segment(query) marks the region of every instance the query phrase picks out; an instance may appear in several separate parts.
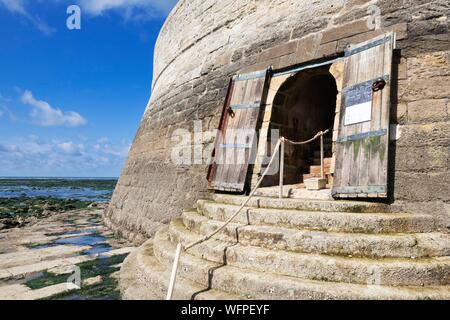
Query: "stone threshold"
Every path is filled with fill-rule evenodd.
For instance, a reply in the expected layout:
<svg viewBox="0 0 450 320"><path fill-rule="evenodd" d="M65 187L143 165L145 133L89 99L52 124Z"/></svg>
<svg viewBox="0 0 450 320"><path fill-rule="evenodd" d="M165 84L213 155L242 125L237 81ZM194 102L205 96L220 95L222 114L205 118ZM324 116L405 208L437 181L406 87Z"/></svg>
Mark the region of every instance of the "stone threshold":
<svg viewBox="0 0 450 320"><path fill-rule="evenodd" d="M303 184L297 184L293 185L287 185L283 186L283 198L301 199L316 200L333 200L333 197L331 195L331 189L328 185L326 189L318 190L309 190L305 188ZM269 197L279 197L279 186L268 187L258 188L255 194L256 196Z"/></svg>

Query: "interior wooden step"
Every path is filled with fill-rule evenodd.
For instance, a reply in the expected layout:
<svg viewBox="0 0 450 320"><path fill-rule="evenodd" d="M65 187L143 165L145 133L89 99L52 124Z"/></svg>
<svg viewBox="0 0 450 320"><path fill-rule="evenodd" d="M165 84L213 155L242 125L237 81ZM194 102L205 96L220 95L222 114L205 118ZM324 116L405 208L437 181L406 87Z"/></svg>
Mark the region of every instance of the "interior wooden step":
<svg viewBox="0 0 450 320"><path fill-rule="evenodd" d="M330 167L332 162L332 158L331 157L327 157L325 158L324 159L324 165ZM312 159L312 164L315 165L321 166L319 165L321 165L321 161L320 157L319 157Z"/></svg>
<svg viewBox="0 0 450 320"><path fill-rule="evenodd" d="M312 165L310 166L309 167L309 174L320 174L321 172L321 166L319 165ZM331 166L331 164L329 163L324 165L324 173L326 174L330 174Z"/></svg>

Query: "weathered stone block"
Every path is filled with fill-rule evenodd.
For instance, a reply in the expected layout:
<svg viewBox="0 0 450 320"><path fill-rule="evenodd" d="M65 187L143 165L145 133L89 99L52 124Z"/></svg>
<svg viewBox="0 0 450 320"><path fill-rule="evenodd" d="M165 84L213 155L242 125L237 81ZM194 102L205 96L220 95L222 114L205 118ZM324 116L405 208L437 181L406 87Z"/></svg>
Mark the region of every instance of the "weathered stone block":
<svg viewBox="0 0 450 320"><path fill-rule="evenodd" d="M450 76L434 77L435 78L425 79L422 78L413 80L409 79L407 81L399 80L398 92L399 100L401 101L410 102L419 100L424 99L441 99L449 97L450 89Z"/></svg>
<svg viewBox="0 0 450 320"><path fill-rule="evenodd" d="M361 33L348 37L339 40L337 46L337 51L342 51L350 44L356 44L367 41L374 38L386 33L391 32L396 32L396 41L402 40L407 38L407 23L401 23L369 32Z"/></svg>
<svg viewBox="0 0 450 320"><path fill-rule="evenodd" d="M318 49L315 58L321 58L335 55L337 52L337 41L333 41L325 44L321 44Z"/></svg>
<svg viewBox="0 0 450 320"><path fill-rule="evenodd" d="M397 78L403 80L407 79L408 75L407 66L407 59L405 58L400 58L400 60L397 66Z"/></svg>
<svg viewBox="0 0 450 320"><path fill-rule="evenodd" d="M298 64L305 62L309 60L313 60L316 56L316 53L320 44L320 36L316 34L311 35L298 40L298 44L296 52L292 54L285 56L280 59L280 67L286 67L291 65Z"/></svg>
<svg viewBox="0 0 450 320"><path fill-rule="evenodd" d="M359 33L362 33L373 30L374 26L368 18L365 18L335 27L331 29L324 31L323 34L321 43L325 43L345 38L355 35Z"/></svg>
<svg viewBox="0 0 450 320"><path fill-rule="evenodd" d="M397 149L395 162L396 166L396 170L414 172L427 172L448 170L450 167L450 146L435 146L431 145L429 146L420 146L418 147L414 146L400 147Z"/></svg>
<svg viewBox="0 0 450 320"><path fill-rule="evenodd" d="M259 63L247 66L244 67L239 70L238 71L239 74L245 74L260 71L267 69L271 64L271 62L261 62L263 63Z"/></svg>
<svg viewBox="0 0 450 320"><path fill-rule="evenodd" d="M284 43L269 49L261 53L258 60L260 62L264 62L272 60L276 58L284 56L295 52L297 49L298 42L296 41L292 41L290 42Z"/></svg>
<svg viewBox="0 0 450 320"><path fill-rule="evenodd" d="M314 178L310 178L312 179L307 179L304 181L305 185L308 190L318 190L325 189L326 187L327 180L326 179Z"/></svg>
<svg viewBox="0 0 450 320"><path fill-rule="evenodd" d="M443 52L436 52L428 54L422 54L415 57L409 58L407 62L408 71L408 75L409 79L429 78L439 76L446 76L450 75L450 51L445 51Z"/></svg>
<svg viewBox="0 0 450 320"><path fill-rule="evenodd" d="M447 111L447 107L448 99L439 99L437 100L424 100L416 101L408 103L408 122L412 123L419 122L433 122L446 120L448 116Z"/></svg>
<svg viewBox="0 0 450 320"><path fill-rule="evenodd" d="M396 171L395 176L395 188L394 190L395 198L399 200L408 200L416 202L424 202L436 200L446 201L450 201L450 186L448 182L450 178L450 173L446 171L430 173L414 172L404 172Z"/></svg>
<svg viewBox="0 0 450 320"><path fill-rule="evenodd" d="M235 50L232 55L231 60L233 62L239 61L243 56L243 51L239 49L240 50Z"/></svg>
<svg viewBox="0 0 450 320"><path fill-rule="evenodd" d="M450 146L450 121L442 122L424 124L413 124L401 126L401 133L400 137L397 141L397 146L399 147L416 146L414 147L425 146Z"/></svg>
<svg viewBox="0 0 450 320"><path fill-rule="evenodd" d="M328 25L329 21L330 20L325 17L319 17L313 19L309 21L305 21L304 23L299 23L298 26L293 29L291 39L296 39L301 38L309 34L322 30Z"/></svg>
<svg viewBox="0 0 450 320"><path fill-rule="evenodd" d="M407 40L398 42L398 48L402 50L402 55L408 57L412 57L416 56L420 54L425 54L434 52L447 51L450 46L450 37L446 34L441 34L437 35L418 36L414 38L408 38Z"/></svg>
<svg viewBox="0 0 450 320"><path fill-rule="evenodd" d="M399 124L404 124L408 121L407 114L407 104L405 103L401 103L397 104L397 112L395 116L396 118L396 122Z"/></svg>

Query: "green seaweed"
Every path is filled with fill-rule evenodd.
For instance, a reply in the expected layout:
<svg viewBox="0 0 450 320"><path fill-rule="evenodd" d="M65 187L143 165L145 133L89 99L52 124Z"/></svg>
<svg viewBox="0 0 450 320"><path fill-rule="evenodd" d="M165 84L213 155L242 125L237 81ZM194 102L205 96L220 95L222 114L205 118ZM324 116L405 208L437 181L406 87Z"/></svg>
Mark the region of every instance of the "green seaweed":
<svg viewBox="0 0 450 320"><path fill-rule="evenodd" d="M30 222L31 218L41 218L45 217L49 214L61 213L76 210L87 209L92 202L73 199L62 199L50 197L31 197L21 196L23 197L5 198L0 198L0 222L1 226L0 229L7 228L5 229L25 226Z"/></svg>
<svg viewBox="0 0 450 320"><path fill-rule="evenodd" d="M29 187L34 189L49 188L67 188L74 189L91 188L97 190L113 190L117 183L117 179L112 178L104 179L85 179L49 178L35 178L31 179L23 178L0 178L0 187L11 187L24 186Z"/></svg>
<svg viewBox="0 0 450 320"><path fill-rule="evenodd" d="M379 157L381 162L383 162L385 157L386 148L385 144L380 144L379 153Z"/></svg>
<svg viewBox="0 0 450 320"><path fill-rule="evenodd" d="M117 289L117 280L110 275L120 269L116 265L123 262L127 255L126 254L105 258L101 258L94 260L81 263L77 265L80 269L81 275L81 279L86 279L99 276L102 276L102 282L97 284L86 286L82 286L81 289L74 292L61 293L45 299L46 300L75 299L120 299L120 294ZM30 288L34 290L66 282L70 275L71 274L57 275L46 272L44 272L41 276L26 282L26 285Z"/></svg>
<svg viewBox="0 0 450 320"><path fill-rule="evenodd" d="M353 141L353 153L354 161L356 161L358 159L360 147L361 147L361 141L359 140L355 140L357 141Z"/></svg>
<svg viewBox="0 0 450 320"><path fill-rule="evenodd" d="M346 211L350 213L363 213L365 208L362 206L355 205L350 207L345 210Z"/></svg>

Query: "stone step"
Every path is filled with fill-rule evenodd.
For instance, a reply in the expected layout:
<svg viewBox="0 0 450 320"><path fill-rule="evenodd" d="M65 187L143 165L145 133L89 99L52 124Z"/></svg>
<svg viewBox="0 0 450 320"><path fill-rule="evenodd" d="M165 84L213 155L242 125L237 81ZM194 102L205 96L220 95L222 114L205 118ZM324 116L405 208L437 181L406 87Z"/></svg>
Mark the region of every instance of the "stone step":
<svg viewBox="0 0 450 320"><path fill-rule="evenodd" d="M405 259L386 259L380 260L336 257L310 254L302 254L242 245L238 244L228 244L219 246L209 240L204 244L209 247L208 252L216 251L215 259L209 262L208 268L211 269L226 264L234 267L262 272L274 273L303 279L363 284L375 284L394 286L450 285L450 257L417 260ZM162 264L169 254L173 254L174 243L170 241L170 236L166 230L162 230L155 235L154 244L154 254ZM188 254L204 260L205 266L207 260L204 256L204 248L194 247L188 250ZM204 283L209 280L201 274L194 274L190 279L199 283Z"/></svg>
<svg viewBox="0 0 450 320"><path fill-rule="evenodd" d="M244 245L259 246L259 247L305 253L314 253L332 255L377 258L412 258L450 256L450 235L438 233L394 234L373 234L351 233L341 233L292 229L272 226L259 226L243 224L231 223L221 232L214 237L217 239L232 242L238 242ZM170 227L183 230L186 226L204 235L209 234L223 225L222 221L211 220L197 215L185 213L184 217L171 221Z"/></svg>
<svg viewBox="0 0 450 320"><path fill-rule="evenodd" d="M207 279L209 287L221 291L244 296L249 299L313 299L318 300L335 299L450 299L450 286L410 287L400 287L376 285L366 285L302 279L289 276L234 267L229 265L216 265L183 252L180 260L179 271L180 279L192 279L192 281L203 281ZM175 251L175 245L166 240L164 249L158 251L159 257L168 270L172 264ZM146 267L146 271L149 277L154 277L151 267Z"/></svg>
<svg viewBox="0 0 450 320"><path fill-rule="evenodd" d="M326 158L324 158L324 165L330 167L332 162L332 158L330 157ZM319 157L313 159L313 165L317 165L320 166L321 164L320 154Z"/></svg>
<svg viewBox="0 0 450 320"><path fill-rule="evenodd" d="M303 181L310 179L317 178L321 178L321 174L320 172L316 172L314 173L309 173L303 174ZM326 170L324 173L325 179L329 179L327 180L330 181L331 175L331 173L330 172Z"/></svg>
<svg viewBox="0 0 450 320"><path fill-rule="evenodd" d="M305 199L328 200L333 200L331 193L331 189L313 190L307 190L303 184L297 184L293 185L285 185L283 188L283 198ZM271 187L266 187L258 188L256 192L255 191L255 196L269 197L273 197L275 198L279 197L279 186L273 186Z"/></svg>
<svg viewBox="0 0 450 320"><path fill-rule="evenodd" d="M218 240L217 237L208 240L199 244L195 246L195 250L201 253L200 257L206 260L219 263L222 263L224 258L224 251L228 248L233 246L238 243L235 241L228 241L229 239L220 236ZM197 232L192 232L188 229L185 226L181 220L174 220L168 227L168 233L171 242L176 243L181 243L185 246L190 244L195 241L199 240L204 236Z"/></svg>
<svg viewBox="0 0 450 320"><path fill-rule="evenodd" d="M321 166L319 165L311 165L313 166L309 166L309 174L321 174ZM331 167L329 163L328 165L324 165L324 173L326 174L330 174Z"/></svg>
<svg viewBox="0 0 450 320"><path fill-rule="evenodd" d="M300 211L296 210L272 209L247 207L243 209L239 215L235 218L235 222L253 225L262 225L275 226L298 229L304 229L322 231L368 233L405 233L409 232L413 233L430 232L434 231L434 221L432 216L428 215L421 215L402 213L381 213L373 214L365 213L361 214L345 212ZM227 221L238 210L239 206L219 204L211 201L201 200L197 204L197 209L199 213L212 220Z"/></svg>
<svg viewBox="0 0 450 320"><path fill-rule="evenodd" d="M170 279L170 268L160 264L153 254L153 242L151 239L134 252L127 257L121 270L119 283L123 299L142 300L152 299L153 300L161 300L166 298L168 284ZM192 281L178 277L176 283L173 296L173 300L240 300L239 296L218 291L214 289L210 290L207 285L200 285Z"/></svg>
<svg viewBox="0 0 450 320"><path fill-rule="evenodd" d="M309 211L336 212L367 213L378 213L401 212L401 208L398 207L377 202L359 201L353 201L343 200L335 201L307 199L298 199L284 198L282 199L270 197L252 197L246 206L260 208L287 209ZM247 197L245 196L235 195L217 194L216 192L213 196L214 201L218 203L236 205L241 205Z"/></svg>

